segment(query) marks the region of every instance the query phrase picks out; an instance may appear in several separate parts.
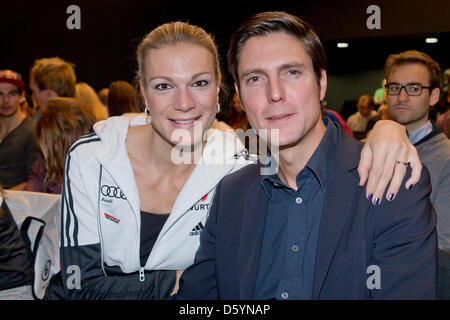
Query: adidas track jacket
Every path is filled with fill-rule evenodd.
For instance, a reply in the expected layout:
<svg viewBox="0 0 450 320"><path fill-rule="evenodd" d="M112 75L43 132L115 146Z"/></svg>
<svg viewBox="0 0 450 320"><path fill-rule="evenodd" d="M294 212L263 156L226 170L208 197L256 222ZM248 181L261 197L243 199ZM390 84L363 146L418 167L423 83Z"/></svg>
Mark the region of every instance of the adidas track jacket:
<svg viewBox="0 0 450 320"><path fill-rule="evenodd" d="M217 183L226 175L248 164L250 161L234 155L244 150L242 143L232 134L221 131L214 130L209 134L200 163L196 167L176 199L171 212L156 241L145 265L140 265L140 202L132 168L127 153L125 142L129 126L146 124L144 115L133 118L123 117L112 117L94 124L94 133L79 138L70 149L66 157L62 195L62 210L60 245L61 263L61 277L65 298L74 299L164 299L173 287L175 279L175 270L184 269L193 263L195 254L199 245L200 232L205 224Z"/></svg>

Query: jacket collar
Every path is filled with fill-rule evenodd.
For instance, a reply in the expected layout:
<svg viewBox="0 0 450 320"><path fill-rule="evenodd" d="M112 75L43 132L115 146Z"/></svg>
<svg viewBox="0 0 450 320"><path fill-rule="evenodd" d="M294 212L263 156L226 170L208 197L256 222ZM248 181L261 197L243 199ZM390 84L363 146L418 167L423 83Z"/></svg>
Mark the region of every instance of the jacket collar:
<svg viewBox="0 0 450 320"><path fill-rule="evenodd" d="M352 171L356 170L359 162L362 144L351 137L343 130L339 130L339 140L337 146L334 164L329 177L321 220L319 231L313 288L312 299L318 299L324 282L340 238L357 191L362 187L358 187L358 180L354 178Z"/></svg>
<svg viewBox="0 0 450 320"><path fill-rule="evenodd" d="M253 180L246 193L244 207L244 213L240 238L239 259L239 299L244 300L249 300L254 299L254 293L262 245L264 228L269 198L262 188L260 171L262 167L260 163L254 166Z"/></svg>
<svg viewBox="0 0 450 320"><path fill-rule="evenodd" d="M237 137L230 133L218 130L210 130L207 138L207 142L203 151L201 159L179 194L174 204L170 215L160 234L162 234L183 214L206 194L210 192L224 176L233 170L236 164L244 162L233 158L234 154L242 151L244 147ZM135 182L134 175L127 153L125 142L129 127L147 124L145 116L141 115L133 118L123 116L119 117L113 117L95 124L93 128L102 141L96 151L95 156L105 169L110 173L134 208L135 214L139 213L140 204L137 187Z"/></svg>

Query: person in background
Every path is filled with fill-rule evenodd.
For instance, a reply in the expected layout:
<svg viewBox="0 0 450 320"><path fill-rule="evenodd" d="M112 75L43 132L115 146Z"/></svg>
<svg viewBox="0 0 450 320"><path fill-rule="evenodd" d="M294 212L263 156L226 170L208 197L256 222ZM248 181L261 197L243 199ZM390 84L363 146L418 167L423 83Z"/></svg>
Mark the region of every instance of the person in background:
<svg viewBox="0 0 450 320"><path fill-rule="evenodd" d="M75 98L79 99L83 104L87 106L92 108L94 114L97 120L98 121L107 119L109 117L108 108L101 101L93 88L84 82L80 82L76 84L76 89Z"/></svg>
<svg viewBox="0 0 450 320"><path fill-rule="evenodd" d="M31 171L34 162L36 158L36 145L34 131L35 122L21 111L20 103L24 96L25 89L25 85L20 74L10 70L0 70L0 182L5 189L21 189Z"/></svg>
<svg viewBox="0 0 450 320"><path fill-rule="evenodd" d="M33 276L31 252L27 248L18 228L13 216L5 201L5 194L3 189L0 184L0 300L33 300L32 289L32 284Z"/></svg>
<svg viewBox="0 0 450 320"><path fill-rule="evenodd" d="M139 113L140 111L138 107L138 97L137 93L135 89L132 85L125 81L115 81L110 84L108 95L108 108L110 116L119 116L128 113Z"/></svg>
<svg viewBox="0 0 450 320"><path fill-rule="evenodd" d="M99 90L97 94L100 100L103 104L103 105L108 106L108 98L109 88L101 88L103 89Z"/></svg>
<svg viewBox="0 0 450 320"><path fill-rule="evenodd" d="M389 110L386 98L386 92L377 113L375 116L370 117L366 127L365 138L360 141L365 141L369 135L371 131L375 125L377 121L382 120L393 120L389 112Z"/></svg>
<svg viewBox="0 0 450 320"><path fill-rule="evenodd" d="M374 103L373 96L369 94L363 94L358 100L357 107L358 111L352 115L347 119L347 124L350 129L353 133L355 138L359 140L365 138L364 133L365 133L367 124L370 118L376 115L376 111L374 111Z"/></svg>
<svg viewBox="0 0 450 320"><path fill-rule="evenodd" d="M242 129L245 133L249 128L249 123L246 114L243 110L240 104L239 97L235 91L229 104L229 106L228 117L226 122L234 129L232 130Z"/></svg>
<svg viewBox="0 0 450 320"><path fill-rule="evenodd" d="M436 122L436 127L440 129L449 139L450 137L450 88L448 88L447 91L441 93L440 99L440 103L442 111L442 113L437 117ZM450 72L450 69L447 70Z"/></svg>
<svg viewBox="0 0 450 320"><path fill-rule="evenodd" d="M75 98L64 98L60 97L50 99L41 111L41 115L36 125L36 138L41 152L40 152L26 183L24 190L29 191L41 192L59 194L61 190L63 174L64 159L70 147L78 138L87 134L92 131L93 125L97 120L91 108L90 108Z"/></svg>
<svg viewBox="0 0 450 320"><path fill-rule="evenodd" d="M373 94L374 102L375 106L378 107L382 104L384 96L385 91L384 87L385 87L386 80L384 79L382 79L381 83L381 87L376 89Z"/></svg>
<svg viewBox="0 0 450 320"><path fill-rule="evenodd" d="M49 99L56 97L74 97L75 93L76 77L73 64L58 57L53 57L49 58L36 59L30 70L29 86L32 92L32 97L37 103L37 111L35 115L35 121L39 118L41 108L43 108Z"/></svg>
<svg viewBox="0 0 450 320"><path fill-rule="evenodd" d="M436 121L436 127L442 131L447 137L448 138L450 138L450 109L448 109L448 110L439 116Z"/></svg>
<svg viewBox="0 0 450 320"><path fill-rule="evenodd" d="M27 116L33 119L36 114L37 110L37 106L35 102L32 98L31 95L25 93L20 103L22 112Z"/></svg>
<svg viewBox="0 0 450 320"><path fill-rule="evenodd" d="M450 251L450 142L446 135L441 132L429 118L430 107L438 102L440 94L440 66L435 60L425 53L414 50L410 50L388 56L384 68L384 74L387 81L386 87L389 112L394 120L405 126L410 140L416 147L421 160L427 167L430 173L432 186L431 201L436 211L437 217L437 228L439 247Z"/></svg>
<svg viewBox="0 0 450 320"><path fill-rule="evenodd" d="M353 133L349 128L347 125L347 124L340 114L334 110L330 109L327 109L323 108L323 116L325 116L331 119L336 123L337 123L348 133L353 137L354 137Z"/></svg>

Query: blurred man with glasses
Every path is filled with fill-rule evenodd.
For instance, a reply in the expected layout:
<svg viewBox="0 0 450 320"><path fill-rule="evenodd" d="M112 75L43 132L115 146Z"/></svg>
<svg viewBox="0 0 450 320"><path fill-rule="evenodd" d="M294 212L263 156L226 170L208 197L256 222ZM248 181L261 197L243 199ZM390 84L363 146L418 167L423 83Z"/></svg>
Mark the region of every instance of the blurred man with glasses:
<svg viewBox="0 0 450 320"><path fill-rule="evenodd" d="M402 124L406 127L410 141L416 146L421 160L427 167L430 173L432 185L431 199L437 214L437 226L439 247L450 251L450 141L435 125L429 118L430 107L438 102L440 91L440 65L427 54L413 50L397 54L393 54L388 57L384 69L384 74L387 81L386 88L389 111L394 120Z"/></svg>

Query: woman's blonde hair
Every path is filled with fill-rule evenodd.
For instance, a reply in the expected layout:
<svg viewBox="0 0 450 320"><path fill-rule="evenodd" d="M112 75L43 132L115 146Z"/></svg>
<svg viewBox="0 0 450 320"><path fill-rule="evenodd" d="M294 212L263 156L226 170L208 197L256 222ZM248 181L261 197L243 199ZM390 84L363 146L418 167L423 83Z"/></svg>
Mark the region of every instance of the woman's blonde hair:
<svg viewBox="0 0 450 320"><path fill-rule="evenodd" d="M79 99L82 103L92 108L92 110L95 115L97 121L107 119L109 115L107 107L102 103L94 89L85 82L80 82L76 84L75 98Z"/></svg>
<svg viewBox="0 0 450 320"><path fill-rule="evenodd" d="M221 81L222 77L220 66L220 61L217 48L212 36L200 27L183 22L177 21L179 22L171 22L159 26L146 35L139 45L136 53L138 65L138 69L136 77L136 86L139 86L140 83L145 84L145 68L144 63L147 52L151 49L159 49L166 46L173 45L184 42L190 43L204 47L212 54L215 67L215 76L218 84L222 87Z"/></svg>
<svg viewBox="0 0 450 320"><path fill-rule="evenodd" d="M44 108L42 108L41 113L36 125L36 138L39 145L44 156L44 162L46 171L46 175L44 185L51 181L57 182L61 181L63 172L64 160L66 154L71 146L77 138L90 132L96 120L95 116L90 108L75 98L65 98L60 97L50 99Z"/></svg>

